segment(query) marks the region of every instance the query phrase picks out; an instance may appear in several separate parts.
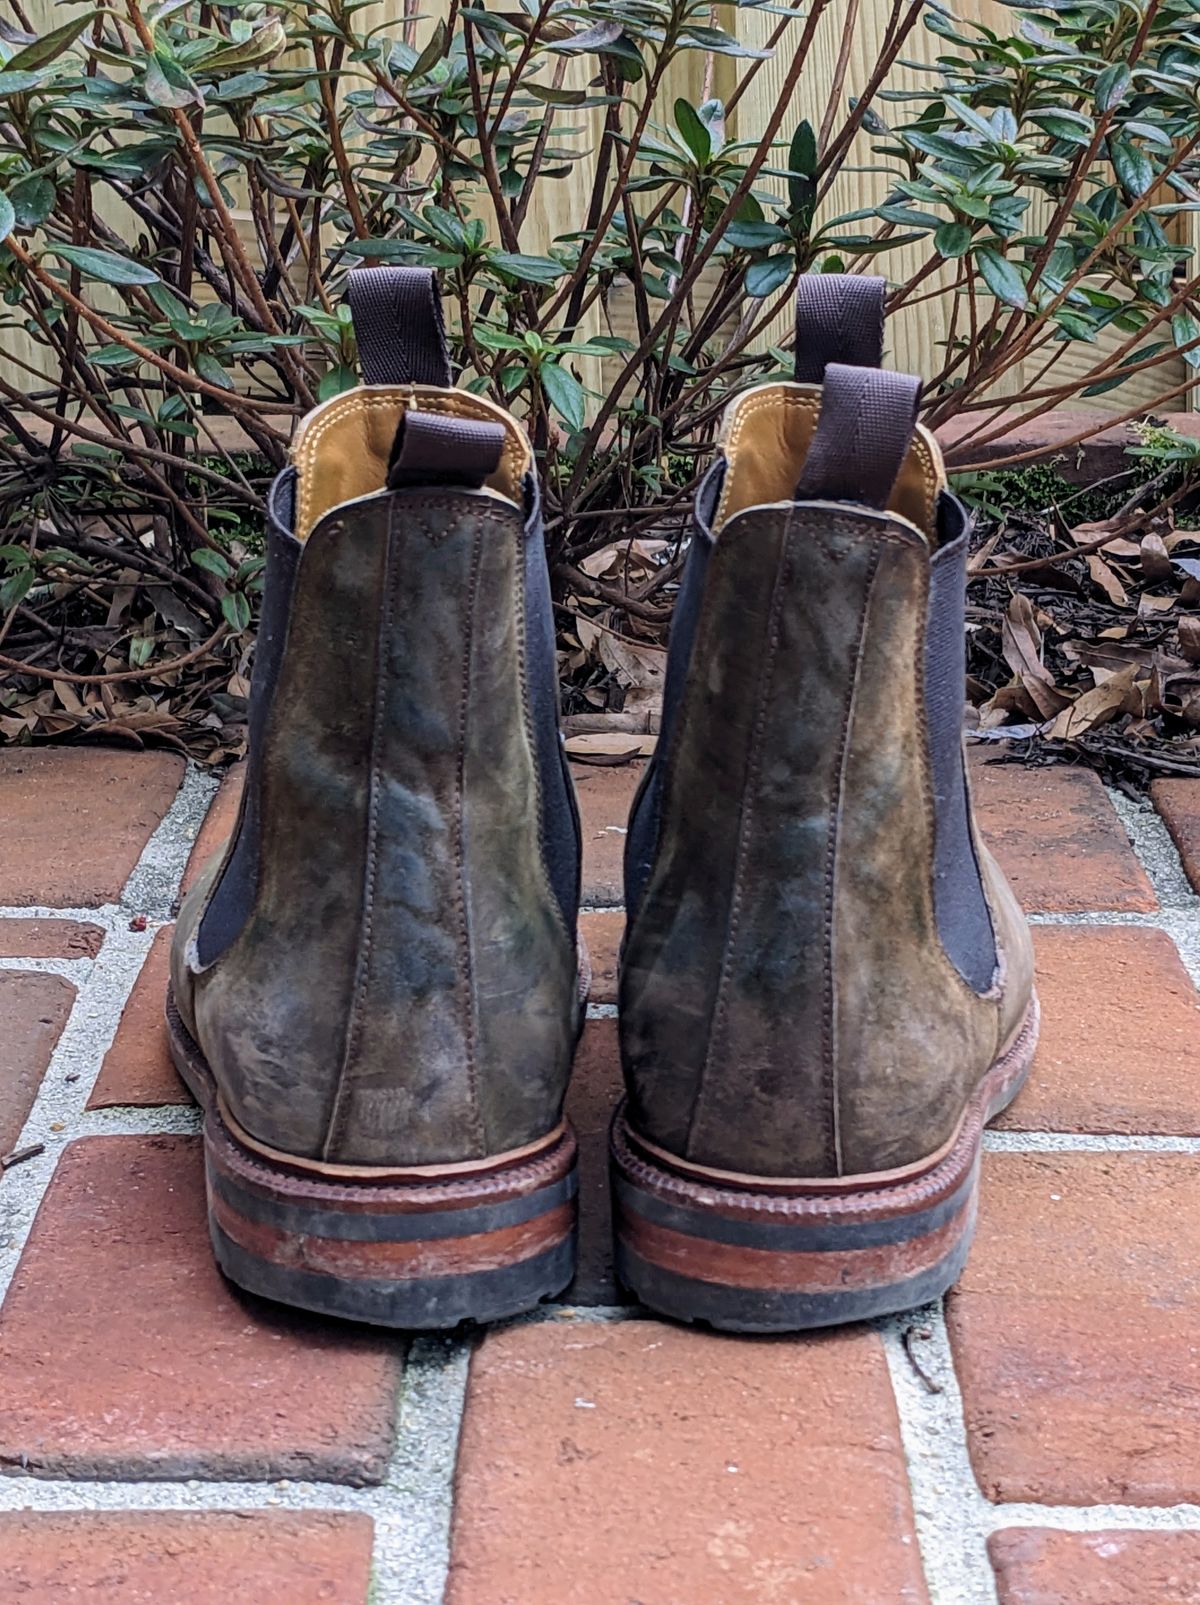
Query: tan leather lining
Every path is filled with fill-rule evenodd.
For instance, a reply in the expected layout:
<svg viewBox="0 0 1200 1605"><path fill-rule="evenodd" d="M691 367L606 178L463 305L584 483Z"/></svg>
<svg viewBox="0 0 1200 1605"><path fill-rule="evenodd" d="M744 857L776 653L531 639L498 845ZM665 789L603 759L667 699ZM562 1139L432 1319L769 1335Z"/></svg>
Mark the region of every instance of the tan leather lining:
<svg viewBox="0 0 1200 1605"><path fill-rule="evenodd" d="M507 436L499 470L487 482L487 487L519 507L522 501L522 481L532 466L532 453L522 429L510 415L491 401L464 391L422 386L371 386L348 391L319 406L301 421L290 454L299 474L295 535L304 541L320 519L335 506L385 489L389 457L399 421L407 408L503 424Z"/></svg>
<svg viewBox="0 0 1200 1605"><path fill-rule="evenodd" d="M783 382L756 388L736 399L726 412L721 441L728 467L713 530L717 533L731 517L751 507L791 501L820 416L821 387ZM889 510L912 523L931 540L936 541L936 503L947 481L940 451L932 435L920 425L894 490Z"/></svg>

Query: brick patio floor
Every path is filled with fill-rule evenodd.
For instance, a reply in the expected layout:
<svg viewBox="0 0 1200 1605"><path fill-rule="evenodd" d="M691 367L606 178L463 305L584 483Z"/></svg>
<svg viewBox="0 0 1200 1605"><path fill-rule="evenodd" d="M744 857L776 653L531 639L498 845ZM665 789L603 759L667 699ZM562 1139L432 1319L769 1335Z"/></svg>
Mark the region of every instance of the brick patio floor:
<svg viewBox="0 0 1200 1605"><path fill-rule="evenodd" d="M806 1340L739 1340L661 1324L624 1305L613 1283L607 1235L603 1134L618 1082L614 1006L623 830L635 769L583 769L578 774L585 829L586 926L597 976L570 1102L584 1148L582 1268L564 1303L480 1337L398 1339L295 1316L233 1294L210 1264L195 1114L168 1062L160 1014L171 915L180 889L233 820L239 776L215 783L173 757L76 749L0 753L0 1150L45 1145L0 1178L0 1587L3 1605L276 1605L843 1605L1197 1605L1200 1600L1200 856L1200 781L1163 781L1150 808L1110 796L1089 772L975 765L984 830L1034 917L1045 1031L1031 1084L989 1138L975 1255L947 1307Z"/></svg>

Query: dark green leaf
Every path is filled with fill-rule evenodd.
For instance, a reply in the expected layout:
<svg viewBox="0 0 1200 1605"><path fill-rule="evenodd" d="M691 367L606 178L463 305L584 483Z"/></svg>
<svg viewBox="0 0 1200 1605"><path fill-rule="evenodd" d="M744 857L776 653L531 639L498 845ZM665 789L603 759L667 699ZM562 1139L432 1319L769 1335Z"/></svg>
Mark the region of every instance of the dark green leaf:
<svg viewBox="0 0 1200 1605"><path fill-rule="evenodd" d="M358 375L355 369L345 364L336 364L323 375L318 386L318 400L323 402L337 395L355 388L359 384Z"/></svg>
<svg viewBox="0 0 1200 1605"><path fill-rule="evenodd" d="M554 362L544 362L539 371L539 377L549 403L574 433L583 429L586 412L586 395L581 383L564 367Z"/></svg>
<svg viewBox="0 0 1200 1605"><path fill-rule="evenodd" d="M753 298L762 300L789 280L795 264L790 256L778 255L750 265L746 273L746 294Z"/></svg>
<svg viewBox="0 0 1200 1605"><path fill-rule="evenodd" d="M1023 310L1027 305L1027 295L1024 281L1015 265L992 247L985 247L975 253L974 259L989 290L999 299L1015 308Z"/></svg>
<svg viewBox="0 0 1200 1605"><path fill-rule="evenodd" d="M1115 108L1127 95L1131 86L1132 78L1128 65L1120 60L1105 69L1097 77L1095 87L1095 103L1098 110L1103 113Z"/></svg>
<svg viewBox="0 0 1200 1605"><path fill-rule="evenodd" d="M220 361L210 353L201 351L195 354L192 362L197 375L211 385L222 389L231 390L235 388L232 379Z"/></svg>
<svg viewBox="0 0 1200 1605"><path fill-rule="evenodd" d="M726 243L738 249L753 250L764 249L783 242L786 237L784 230L775 223L765 222L734 222L729 225L723 237Z"/></svg>
<svg viewBox="0 0 1200 1605"><path fill-rule="evenodd" d="M489 264L505 277L531 283L550 284L561 278L566 271L560 263L551 258L504 252L494 252L489 258Z"/></svg>
<svg viewBox="0 0 1200 1605"><path fill-rule="evenodd" d="M712 141L710 133L694 107L683 97L676 99L674 110L676 125L683 140L698 167L706 166L712 155Z"/></svg>
<svg viewBox="0 0 1200 1605"><path fill-rule="evenodd" d="M1156 176L1154 166L1147 154L1133 142L1122 139L1114 139L1109 142L1114 171L1124 189L1133 196L1140 196L1152 187Z"/></svg>
<svg viewBox="0 0 1200 1605"><path fill-rule="evenodd" d="M1200 339L1200 323L1189 313L1181 312L1175 314L1171 320L1172 334L1176 347L1182 347ZM1191 368L1200 366L1200 345L1184 353L1185 360Z"/></svg>
<svg viewBox="0 0 1200 1605"><path fill-rule="evenodd" d="M678 36L681 46L700 49L717 54L742 59L770 59L771 51L752 47L744 44L722 29L691 24Z"/></svg>
<svg viewBox="0 0 1200 1605"><path fill-rule="evenodd" d="M5 65L5 72L17 73L33 71L49 64L70 47L79 36L87 29L98 14L96 10L88 10L34 41L15 53Z"/></svg>
<svg viewBox="0 0 1200 1605"><path fill-rule="evenodd" d="M408 80L419 80L427 75L440 60L446 55L447 39L445 24L439 19L428 42L416 60L412 68L406 75Z"/></svg>
<svg viewBox="0 0 1200 1605"><path fill-rule="evenodd" d="M18 569L8 577L0 587L0 611L7 612L23 600L28 594L34 582L35 572L32 566Z"/></svg>
<svg viewBox="0 0 1200 1605"><path fill-rule="evenodd" d="M245 595L238 590L227 594L222 598L221 609L224 619L234 631L240 633L248 627L251 619L251 610L249 602Z"/></svg>
<svg viewBox="0 0 1200 1605"><path fill-rule="evenodd" d="M47 248L89 277L117 286L143 285L158 282L159 275L146 266L103 249L55 244Z"/></svg>
<svg viewBox="0 0 1200 1605"><path fill-rule="evenodd" d="M224 580L229 580L233 574L233 568L223 554L209 548L201 548L192 553L192 561L194 565Z"/></svg>
<svg viewBox="0 0 1200 1605"><path fill-rule="evenodd" d="M939 254L947 258L958 258L965 254L971 245L972 233L968 226L960 222L944 222L937 229L934 236L934 245Z"/></svg>
<svg viewBox="0 0 1200 1605"><path fill-rule="evenodd" d="M153 104L168 108L179 108L193 104L201 106L204 102L204 96L198 87L181 67L164 51L156 51L148 65L143 87L147 97Z"/></svg>
<svg viewBox="0 0 1200 1605"><path fill-rule="evenodd" d="M35 72L10 72L4 69L0 74L0 99L28 92L42 81L42 75Z"/></svg>
<svg viewBox="0 0 1200 1605"><path fill-rule="evenodd" d="M53 208L56 194L53 184L45 177L30 177L16 184L9 193L17 226L28 229L35 228L46 220Z"/></svg>

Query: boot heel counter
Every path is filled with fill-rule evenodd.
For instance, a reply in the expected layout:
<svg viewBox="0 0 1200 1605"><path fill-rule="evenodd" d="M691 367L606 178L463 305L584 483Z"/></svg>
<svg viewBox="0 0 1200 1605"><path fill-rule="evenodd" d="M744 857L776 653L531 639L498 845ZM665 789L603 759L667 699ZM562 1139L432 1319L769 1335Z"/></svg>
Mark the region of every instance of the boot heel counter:
<svg viewBox="0 0 1200 1605"><path fill-rule="evenodd" d="M729 1171L778 1176L838 1176L881 1140L887 1086L901 1054L930 1058L917 1042L928 989L950 986L954 1008L978 1025L973 995L944 958L933 914L933 818L923 684L928 562L924 539L905 522L833 505L751 510L732 519L717 542L698 639L694 673L665 780L662 843L628 944L621 1006L633 1120L649 1139L694 1162Z"/></svg>
<svg viewBox="0 0 1200 1605"><path fill-rule="evenodd" d="M264 850L252 910L237 939L196 989L203 1033L220 1062L217 1074L233 1115L252 1135L276 1148L352 1165L459 1162L539 1139L559 1118L572 1040L573 946L546 869L540 833L539 787L525 683L521 594L525 530L519 509L486 493L405 491L368 498L326 517L309 536L301 566L288 649L266 732L260 796Z"/></svg>

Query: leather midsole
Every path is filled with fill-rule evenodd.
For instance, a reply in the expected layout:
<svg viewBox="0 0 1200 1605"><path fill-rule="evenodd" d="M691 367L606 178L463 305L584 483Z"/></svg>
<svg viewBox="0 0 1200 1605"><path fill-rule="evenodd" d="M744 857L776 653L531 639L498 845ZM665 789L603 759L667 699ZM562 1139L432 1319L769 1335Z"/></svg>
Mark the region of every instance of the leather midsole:
<svg viewBox="0 0 1200 1605"><path fill-rule="evenodd" d="M1025 1052L1028 1034L1036 1030L1039 1010L1034 994L1024 1017L968 1102L952 1135L933 1153L905 1166L881 1171L837 1177L785 1177L757 1175L704 1166L670 1153L645 1138L626 1122L627 1135L636 1148L658 1164L682 1176L717 1185L734 1187L753 1192L834 1194L882 1189L916 1180L939 1167L956 1148L977 1100L988 1095L996 1080L1003 1082L1011 1060Z"/></svg>
<svg viewBox="0 0 1200 1605"><path fill-rule="evenodd" d="M423 1181L485 1174L524 1162L553 1147L564 1138L567 1122L561 1121L548 1135L521 1147L483 1158L460 1162L401 1167L353 1166L320 1161L276 1150L252 1137L235 1120L218 1093L217 1102L221 1118L233 1138L243 1147L274 1164L329 1179L353 1181Z"/></svg>
<svg viewBox="0 0 1200 1605"><path fill-rule="evenodd" d="M569 1129L563 1119L548 1134L518 1148L466 1161L412 1166L356 1166L326 1162L277 1150L250 1135L232 1115L201 1052L179 1014L172 992L168 989L166 1015L173 1056L183 1079L204 1109L214 1104L225 1127L239 1146L274 1165L329 1180L374 1182L399 1181L420 1182L486 1174L521 1164L558 1145Z"/></svg>

